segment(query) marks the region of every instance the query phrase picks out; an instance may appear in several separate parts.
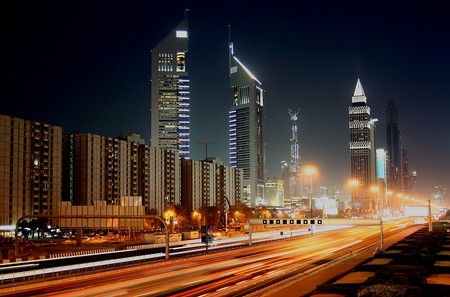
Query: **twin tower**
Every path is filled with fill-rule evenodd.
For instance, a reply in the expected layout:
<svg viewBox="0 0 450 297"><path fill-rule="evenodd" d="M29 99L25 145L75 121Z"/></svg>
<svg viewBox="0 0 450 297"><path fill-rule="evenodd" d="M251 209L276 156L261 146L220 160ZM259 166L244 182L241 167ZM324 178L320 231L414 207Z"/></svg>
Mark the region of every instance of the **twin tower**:
<svg viewBox="0 0 450 297"><path fill-rule="evenodd" d="M178 150L181 159L190 159L190 106L189 75L187 67L188 35L188 20L187 16L159 43L152 49L151 84L151 145L168 149ZM252 206L257 206L264 196L264 141L263 112L264 92L260 82L240 60L235 56L232 43L230 44L229 53L229 69L231 106L229 110L229 155L231 167L241 168L243 172L243 203Z"/></svg>

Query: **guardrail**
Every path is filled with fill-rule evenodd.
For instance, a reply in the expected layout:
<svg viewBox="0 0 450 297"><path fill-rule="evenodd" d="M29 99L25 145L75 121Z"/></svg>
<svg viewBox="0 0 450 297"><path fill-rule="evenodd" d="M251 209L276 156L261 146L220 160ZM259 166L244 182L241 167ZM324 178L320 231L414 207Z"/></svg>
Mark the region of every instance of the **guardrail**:
<svg viewBox="0 0 450 297"><path fill-rule="evenodd" d="M0 275L1 283L3 284L5 280L11 280L30 277L43 276L50 274L52 275L69 271L77 271L84 270L101 266L107 266L129 262L146 260L156 258L164 258L166 253L155 253L157 254L144 255L122 258L106 260L76 264L74 264L57 267L46 268L30 270L19 272L15 272L3 274Z"/></svg>

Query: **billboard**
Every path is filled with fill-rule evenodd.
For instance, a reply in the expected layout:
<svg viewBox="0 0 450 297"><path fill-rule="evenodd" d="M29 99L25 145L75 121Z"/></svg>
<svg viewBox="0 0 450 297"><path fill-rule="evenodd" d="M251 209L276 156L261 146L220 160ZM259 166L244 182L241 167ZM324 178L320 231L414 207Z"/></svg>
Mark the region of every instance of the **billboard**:
<svg viewBox="0 0 450 297"><path fill-rule="evenodd" d="M405 216L410 217L420 216L424 217L428 217L428 207L424 206L405 206Z"/></svg>

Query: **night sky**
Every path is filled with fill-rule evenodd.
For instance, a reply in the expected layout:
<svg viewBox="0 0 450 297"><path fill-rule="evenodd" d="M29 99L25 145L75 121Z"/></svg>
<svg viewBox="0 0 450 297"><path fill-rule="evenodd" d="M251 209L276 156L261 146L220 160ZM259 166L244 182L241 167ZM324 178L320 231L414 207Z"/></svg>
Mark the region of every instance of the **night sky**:
<svg viewBox="0 0 450 297"><path fill-rule="evenodd" d="M450 11L444 3L429 1L424 4L413 4L409 1L291 1L264 1L211 1L189 2L189 48L187 66L191 81L191 158L204 159L205 147L198 142L207 139L215 142L208 147L208 154L219 157L228 166L228 112L231 102L228 74L228 25L231 25L231 35L236 55L262 83L265 90L266 170L269 177L281 177L280 162L290 158L291 123L287 110L301 108L298 121L301 159L304 164L314 164L318 169L317 184L345 188L350 175L349 152L348 110L357 80L361 80L373 118L377 118L377 148L385 148L386 112L389 96L393 98L399 112L399 122L404 145L408 152L410 169L419 172L417 189L423 198L429 198L434 185L450 187ZM1 62L0 113L61 126L67 133L75 131L110 136L131 132L138 133L150 144L150 50L183 19L186 1L2 1L0 5Z"/></svg>

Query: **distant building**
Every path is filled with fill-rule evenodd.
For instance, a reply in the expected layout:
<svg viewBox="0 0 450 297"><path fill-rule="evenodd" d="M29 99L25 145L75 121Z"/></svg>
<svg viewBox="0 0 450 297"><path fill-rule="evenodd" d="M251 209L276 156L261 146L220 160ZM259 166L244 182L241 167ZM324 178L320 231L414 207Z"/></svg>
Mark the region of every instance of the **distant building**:
<svg viewBox="0 0 450 297"><path fill-rule="evenodd" d="M58 206L61 201L62 148L62 128L44 123L22 119L4 115L0 115L0 226L10 226L15 225L18 219L24 215L56 215Z"/></svg>
<svg viewBox="0 0 450 297"><path fill-rule="evenodd" d="M417 192L417 188L416 190L417 185L417 181L418 175L417 171L411 171L409 175L408 189L408 193L413 196L416 196Z"/></svg>
<svg viewBox="0 0 450 297"><path fill-rule="evenodd" d="M443 208L450 208L450 202L448 192L448 188L441 186L434 186L433 195L434 201L431 201L434 203L438 205Z"/></svg>
<svg viewBox="0 0 450 297"><path fill-rule="evenodd" d="M266 181L266 196L267 204L266 206L274 207L285 208L284 191L284 181L280 179L276 178L267 178ZM288 204L288 208L292 207Z"/></svg>
<svg viewBox="0 0 450 297"><path fill-rule="evenodd" d="M388 106L386 110L386 131L387 143L387 182L388 190L394 192L395 194L400 193L404 193L402 183L403 185L403 169L402 146L399 126L398 123L398 112L395 104L392 99L389 99Z"/></svg>
<svg viewBox="0 0 450 297"><path fill-rule="evenodd" d="M264 203L264 160L265 152L263 116L264 94L261 83L239 59L234 54L233 46L231 43L229 55L230 63L230 83L232 90L232 105L229 111L229 126L230 140L229 144L230 152L230 166L243 169L244 189L243 203L251 207Z"/></svg>
<svg viewBox="0 0 450 297"><path fill-rule="evenodd" d="M296 113L289 109L289 113L292 124L291 128L292 136L290 140L291 146L290 162L282 161L282 178L284 182L284 204L286 209L290 209L292 208L299 207L299 202L301 199L301 197L307 195L303 191L303 173L301 165L301 160L299 151L298 130L297 125L298 115L299 109Z"/></svg>
<svg viewBox="0 0 450 297"><path fill-rule="evenodd" d="M413 192L411 188L410 182L411 180L409 170L409 164L408 151L404 148L402 148L401 153L402 158L401 161L402 161L401 166L401 192L408 195L413 195Z"/></svg>
<svg viewBox="0 0 450 297"><path fill-rule="evenodd" d="M229 211L229 205L233 206L241 202L243 191L243 180L242 169L225 166L215 158L208 158L208 160L182 160L182 205L189 211L193 211L204 207L215 206L225 211Z"/></svg>
<svg viewBox="0 0 450 297"><path fill-rule="evenodd" d="M180 158L189 158L190 148L190 106L189 77L187 69L186 56L188 49L188 20L186 15L183 21L158 44L152 49L151 84L151 146L178 150L180 154Z"/></svg>
<svg viewBox="0 0 450 297"><path fill-rule="evenodd" d="M376 180L375 145L375 130L374 121L370 117L370 108L367 104L367 100L363 88L359 79L358 79L352 99L352 104L349 108L350 155L351 177L357 184L353 186L352 193L352 208L353 212L363 215L373 213L375 209L375 205L374 196L371 192L371 187L376 184Z"/></svg>
<svg viewBox="0 0 450 297"><path fill-rule="evenodd" d="M118 138L119 139L124 140L128 142L132 142L137 143L141 145L145 144L145 140L138 134L132 133L121 133Z"/></svg>
<svg viewBox="0 0 450 297"><path fill-rule="evenodd" d="M392 209L392 207L394 200L392 200L393 195L390 197L388 197L387 190L386 177L387 173L386 162L387 164L386 157L386 151L383 149L376 149L376 176L377 180L376 189L376 195L378 199L376 199L376 206L377 204L376 210L378 214L384 213L384 209Z"/></svg>

